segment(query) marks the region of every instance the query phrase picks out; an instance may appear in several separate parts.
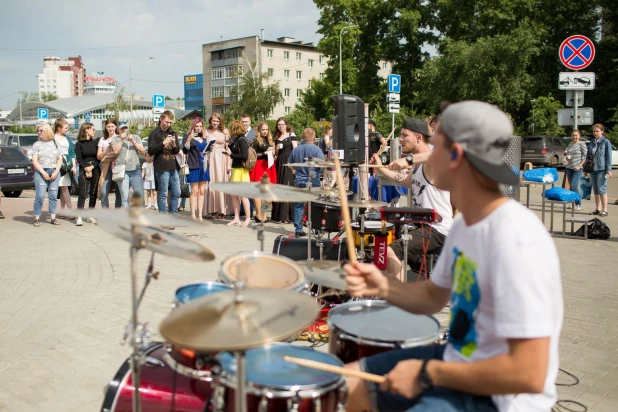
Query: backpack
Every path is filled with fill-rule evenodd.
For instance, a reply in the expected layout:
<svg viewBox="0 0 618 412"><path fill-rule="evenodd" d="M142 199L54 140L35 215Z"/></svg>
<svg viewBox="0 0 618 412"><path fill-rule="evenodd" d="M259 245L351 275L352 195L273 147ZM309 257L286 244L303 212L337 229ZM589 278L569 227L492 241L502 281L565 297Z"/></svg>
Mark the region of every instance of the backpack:
<svg viewBox="0 0 618 412"><path fill-rule="evenodd" d="M249 144L248 140L244 137L247 142L248 146L248 156L247 160L243 161L242 164L243 167L250 171L254 168L257 161L257 154L254 148Z"/></svg>
<svg viewBox="0 0 618 412"><path fill-rule="evenodd" d="M604 222L597 218L595 218L587 223L588 227L588 239L608 239L610 236L610 230L608 226ZM584 224L578 230L573 233L574 236L584 237Z"/></svg>

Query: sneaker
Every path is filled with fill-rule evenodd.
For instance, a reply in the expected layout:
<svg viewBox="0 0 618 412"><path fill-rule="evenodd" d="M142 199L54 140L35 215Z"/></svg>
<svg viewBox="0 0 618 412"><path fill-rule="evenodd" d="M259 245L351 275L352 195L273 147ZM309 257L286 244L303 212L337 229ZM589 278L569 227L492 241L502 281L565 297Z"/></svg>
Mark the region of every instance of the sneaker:
<svg viewBox="0 0 618 412"><path fill-rule="evenodd" d="M4 219L5 217L1 211L0 212L0 219Z"/></svg>
<svg viewBox="0 0 618 412"><path fill-rule="evenodd" d="M581 211L582 207L581 209L581 205L575 205L575 210L577 211Z"/></svg>
<svg viewBox="0 0 618 412"><path fill-rule="evenodd" d="M304 232L295 232L295 238L299 238L307 236L308 235Z"/></svg>
<svg viewBox="0 0 618 412"><path fill-rule="evenodd" d="M75 224L77 226L81 226L83 225L82 218L80 217L78 217Z"/></svg>
<svg viewBox="0 0 618 412"><path fill-rule="evenodd" d="M86 222L87 221L88 223L95 224L96 226L97 222L94 218L89 217L91 218L87 218Z"/></svg>

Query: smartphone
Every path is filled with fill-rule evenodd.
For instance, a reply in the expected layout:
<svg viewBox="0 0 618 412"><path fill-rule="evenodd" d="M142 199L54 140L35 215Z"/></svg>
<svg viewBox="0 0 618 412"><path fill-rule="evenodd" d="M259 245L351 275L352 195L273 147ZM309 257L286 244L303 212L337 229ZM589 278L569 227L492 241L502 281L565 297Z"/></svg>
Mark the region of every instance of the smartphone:
<svg viewBox="0 0 618 412"><path fill-rule="evenodd" d="M201 132L199 132L197 133L196 134L197 137L202 137L203 135L203 133Z"/></svg>

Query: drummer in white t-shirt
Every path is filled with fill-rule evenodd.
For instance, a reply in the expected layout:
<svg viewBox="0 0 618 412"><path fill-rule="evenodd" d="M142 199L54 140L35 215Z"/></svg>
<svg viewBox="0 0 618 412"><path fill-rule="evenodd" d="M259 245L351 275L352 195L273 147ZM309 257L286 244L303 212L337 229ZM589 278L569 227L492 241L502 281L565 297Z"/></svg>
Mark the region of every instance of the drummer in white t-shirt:
<svg viewBox="0 0 618 412"><path fill-rule="evenodd" d="M346 367L386 376L386 381L380 386L349 377L348 410L429 411L549 411L556 401L555 381L559 362L558 346L563 317L563 303L559 261L555 246L545 227L536 215L516 201L502 196L498 184L518 185L518 177L503 160L512 132L512 125L507 116L494 106L482 102L468 101L451 105L444 112L434 138L435 149L429 159L436 187L449 191L460 212L456 217L430 281L404 284L383 275L375 266L367 264L346 265L348 289L353 296L379 296L396 306L416 314L438 313L450 300L451 317L447 344L396 350L365 358Z"/></svg>

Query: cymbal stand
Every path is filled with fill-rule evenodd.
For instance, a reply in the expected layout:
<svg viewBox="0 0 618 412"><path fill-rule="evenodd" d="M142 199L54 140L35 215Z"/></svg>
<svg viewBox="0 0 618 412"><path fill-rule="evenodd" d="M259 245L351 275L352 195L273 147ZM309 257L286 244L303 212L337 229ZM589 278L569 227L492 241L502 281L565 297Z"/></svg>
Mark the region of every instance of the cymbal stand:
<svg viewBox="0 0 618 412"><path fill-rule="evenodd" d="M150 281L154 278L156 280L158 280L158 275L159 277L160 272L153 272L154 270L154 258L155 254L156 253L152 252L150 263L147 272L145 276L146 276L145 282L139 297L137 305L139 309L140 305L146 290L149 285Z"/></svg>
<svg viewBox="0 0 618 412"><path fill-rule="evenodd" d="M407 272L408 274L408 243L412 236L408 232L410 226L404 222L402 225L402 235L401 237L403 242L404 256L402 264L403 266L403 283L407 283L408 277Z"/></svg>
<svg viewBox="0 0 618 412"><path fill-rule="evenodd" d="M308 239L308 253L307 260L312 260L311 251L312 230L311 211L311 201L308 201L307 217ZM311 192L312 183L312 179L316 177L316 172L311 168L309 168L308 175L307 186L307 190Z"/></svg>
<svg viewBox="0 0 618 412"><path fill-rule="evenodd" d="M262 201L261 203L260 212L261 210L262 219L260 223L253 228L256 232L258 241L260 245L260 251L263 252L264 250L264 223L265 217L268 207L266 203L266 201Z"/></svg>
<svg viewBox="0 0 618 412"><path fill-rule="evenodd" d="M234 354L236 362L236 377L235 408L235 412L247 412L246 395L246 362L245 351L236 351ZM244 301L244 297L242 293L245 285L244 281L234 282L235 300L235 305L241 305ZM247 321L241 317L239 321L244 322Z"/></svg>
<svg viewBox="0 0 618 412"><path fill-rule="evenodd" d="M359 171L358 180L358 189L359 197L361 201L369 201L368 177L369 169L367 166L359 166L358 171ZM360 245L359 260L363 260L366 256L365 249L365 240L364 236L365 224L365 219L366 209L361 214L359 209L360 219Z"/></svg>

